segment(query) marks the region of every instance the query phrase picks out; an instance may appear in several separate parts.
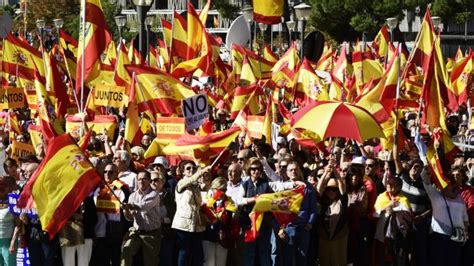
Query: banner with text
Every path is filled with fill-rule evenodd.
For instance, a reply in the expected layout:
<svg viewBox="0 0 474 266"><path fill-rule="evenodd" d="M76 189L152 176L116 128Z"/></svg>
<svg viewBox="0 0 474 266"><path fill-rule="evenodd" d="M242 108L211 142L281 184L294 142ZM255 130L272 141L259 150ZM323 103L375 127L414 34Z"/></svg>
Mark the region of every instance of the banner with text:
<svg viewBox="0 0 474 266"><path fill-rule="evenodd" d="M94 103L99 106L114 107L119 108L127 104L128 98L125 93L125 87L101 84L98 84L93 91L94 93Z"/></svg>
<svg viewBox="0 0 474 266"><path fill-rule="evenodd" d="M27 155L34 154L32 155L36 154L36 152L33 145L28 144L20 142L18 142L14 140L11 147L12 149L12 153L11 155L13 159L17 160Z"/></svg>
<svg viewBox="0 0 474 266"><path fill-rule="evenodd" d="M192 130L200 127L203 123L205 119L209 116L208 111L208 100L207 95L203 94L199 94L182 100L182 104L183 116L185 117L186 127L187 130Z"/></svg>
<svg viewBox="0 0 474 266"><path fill-rule="evenodd" d="M23 88L10 87L6 87L4 88L0 88L0 109L19 108L23 108L25 105L25 99L26 97Z"/></svg>
<svg viewBox="0 0 474 266"><path fill-rule="evenodd" d="M178 117L157 117L156 120L156 137L159 139L166 139L175 140L181 137L185 132L185 127L184 118Z"/></svg>

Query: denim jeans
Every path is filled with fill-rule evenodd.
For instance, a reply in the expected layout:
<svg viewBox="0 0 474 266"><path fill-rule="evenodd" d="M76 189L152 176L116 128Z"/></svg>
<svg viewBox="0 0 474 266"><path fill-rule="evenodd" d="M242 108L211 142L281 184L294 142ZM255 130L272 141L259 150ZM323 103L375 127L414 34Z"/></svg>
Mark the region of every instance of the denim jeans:
<svg viewBox="0 0 474 266"><path fill-rule="evenodd" d="M288 266L293 265L306 265L308 256L308 252L311 235L310 236L310 231L305 230L303 227L295 227L295 234L292 239L287 242L285 241L281 241L281 251L282 265Z"/></svg>
<svg viewBox="0 0 474 266"><path fill-rule="evenodd" d="M252 266L256 265L256 261L257 257L259 262L257 265L264 266L270 266L271 264L270 251L271 253L271 242L272 226L261 226L259 234L255 242L248 242L244 243L244 266Z"/></svg>
<svg viewBox="0 0 474 266"><path fill-rule="evenodd" d="M194 266L203 265L203 256L204 258L203 251L202 240L203 238L202 233L181 231L182 230L176 230L177 241L179 246L178 259L178 266L183 266L190 265Z"/></svg>

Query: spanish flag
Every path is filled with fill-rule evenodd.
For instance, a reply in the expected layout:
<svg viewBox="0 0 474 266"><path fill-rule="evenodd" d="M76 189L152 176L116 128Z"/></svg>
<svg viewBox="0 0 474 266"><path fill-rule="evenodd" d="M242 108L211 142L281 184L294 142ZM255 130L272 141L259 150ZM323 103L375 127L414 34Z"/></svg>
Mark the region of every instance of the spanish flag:
<svg viewBox="0 0 474 266"><path fill-rule="evenodd" d="M100 57L112 40L112 37L109 31L102 8L100 0L83 0L81 6L81 11L85 9L85 26L85 36L80 35L77 59L77 67L76 80L78 81L76 84L76 91L79 91L83 82L85 83L98 77L100 72ZM82 57L84 57L84 79L82 83L81 81L82 61ZM81 53L84 49L84 54Z"/></svg>
<svg viewBox="0 0 474 266"><path fill-rule="evenodd" d="M429 58L433 47L433 43L436 36L432 22L430 14L429 8L427 8L420 30L415 41L415 44L411 52L409 57L408 62L412 62L413 61L415 65L421 67L426 68L425 65L429 63Z"/></svg>
<svg viewBox="0 0 474 266"><path fill-rule="evenodd" d="M179 14L175 10L173 18L172 36L171 53L174 56L178 56L183 59L187 59L187 52L188 48L187 43L187 23L185 19ZM172 61L172 58L169 59Z"/></svg>
<svg viewBox="0 0 474 266"><path fill-rule="evenodd" d="M1 62L2 64L2 72L7 73L11 76L16 76L18 84L17 85L25 88L30 86L34 83L35 77L34 79L35 64L37 67L39 76L43 80L45 77L45 73L42 54L37 50L30 46L29 44L9 33L3 43L3 54Z"/></svg>
<svg viewBox="0 0 474 266"><path fill-rule="evenodd" d="M328 92L327 87L324 83L316 74L314 70L309 61L305 58L297 73L295 80L294 87L294 100L298 105L303 104L307 104L311 103L315 101L320 101L329 100L329 96Z"/></svg>
<svg viewBox="0 0 474 266"><path fill-rule="evenodd" d="M139 93L136 94L138 106L140 112L149 110L155 114L159 113L165 116L181 113L181 100L195 95L195 92L182 82L169 75L169 74L153 68L141 66L127 65L126 68L129 73L136 72L136 80L139 86Z"/></svg>
<svg viewBox="0 0 474 266"><path fill-rule="evenodd" d="M63 134L53 139L51 143L47 148L46 155L37 169L25 187L20 196L17 206L24 209L33 198L42 225L42 229L48 233L51 239L60 231L63 226L76 211L91 191L97 187L101 179L99 175L75 142L68 134Z"/></svg>
<svg viewBox="0 0 474 266"><path fill-rule="evenodd" d="M215 157L225 149L232 142L233 142L240 132L240 127L233 127L229 129L203 136L195 135L185 134L174 142L170 143L170 139L165 141L158 139L154 140L144 155L147 158L160 155L181 155L193 157L198 160L208 160Z"/></svg>
<svg viewBox="0 0 474 266"><path fill-rule="evenodd" d="M303 200L305 187L300 187L292 190L274 193L269 193L258 195L255 199L255 204L250 214L249 214L251 222L251 228L245 232L245 242L252 242L256 240L263 218L264 212L273 212L280 225L285 225L295 219L300 209Z"/></svg>
<svg viewBox="0 0 474 266"><path fill-rule="evenodd" d="M254 0L253 3L254 12L254 16L255 22L259 23L268 24L276 24L281 23L281 17L283 16L284 6L284 0Z"/></svg>
<svg viewBox="0 0 474 266"><path fill-rule="evenodd" d="M467 102L470 80L473 74L473 59L474 53L471 51L468 56L464 58L460 58L459 60L454 63L453 70L450 75L450 79L452 86L452 90L448 90L448 92L452 93L455 98L457 98L458 106Z"/></svg>
<svg viewBox="0 0 474 266"><path fill-rule="evenodd" d="M140 145L140 142L143 135L139 125L139 121L140 117L139 116L138 107L136 99L135 72L132 75L132 84L130 89L130 93L128 106L127 110L125 126L125 134L124 138L133 146Z"/></svg>
<svg viewBox="0 0 474 266"><path fill-rule="evenodd" d="M386 25L383 25L381 29L380 29L371 45L377 56L378 57L387 57L388 49L388 45L390 41L390 36Z"/></svg>

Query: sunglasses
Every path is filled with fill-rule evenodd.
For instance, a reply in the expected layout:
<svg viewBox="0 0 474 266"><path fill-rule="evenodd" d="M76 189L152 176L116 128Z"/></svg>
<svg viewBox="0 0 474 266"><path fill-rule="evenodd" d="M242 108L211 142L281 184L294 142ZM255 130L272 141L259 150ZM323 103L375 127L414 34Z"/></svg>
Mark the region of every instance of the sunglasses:
<svg viewBox="0 0 474 266"><path fill-rule="evenodd" d="M288 166L286 165L281 165L278 167L282 168L286 168Z"/></svg>
<svg viewBox="0 0 474 266"><path fill-rule="evenodd" d="M114 173L117 171L111 170L105 170L104 173Z"/></svg>
<svg viewBox="0 0 474 266"><path fill-rule="evenodd" d="M237 158L238 161L244 161L246 159L244 158Z"/></svg>
<svg viewBox="0 0 474 266"><path fill-rule="evenodd" d="M192 171L196 169L196 167L186 167L185 170Z"/></svg>
<svg viewBox="0 0 474 266"><path fill-rule="evenodd" d="M160 179L156 178L154 179L152 179L151 182L156 183L160 182Z"/></svg>
<svg viewBox="0 0 474 266"><path fill-rule="evenodd" d="M260 167L252 167L251 166L250 171L261 171L262 168Z"/></svg>
<svg viewBox="0 0 474 266"><path fill-rule="evenodd" d="M373 164L366 164L366 167L372 168L376 165Z"/></svg>
<svg viewBox="0 0 474 266"><path fill-rule="evenodd" d="M332 187L327 187L326 190L330 192L337 192L338 188Z"/></svg>
<svg viewBox="0 0 474 266"><path fill-rule="evenodd" d="M118 157L114 157L113 160L114 161L120 160L120 158Z"/></svg>

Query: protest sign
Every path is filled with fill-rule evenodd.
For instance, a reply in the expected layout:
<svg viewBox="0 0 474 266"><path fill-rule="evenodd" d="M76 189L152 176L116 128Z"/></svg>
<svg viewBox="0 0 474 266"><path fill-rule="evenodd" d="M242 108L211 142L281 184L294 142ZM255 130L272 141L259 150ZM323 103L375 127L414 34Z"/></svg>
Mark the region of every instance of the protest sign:
<svg viewBox="0 0 474 266"><path fill-rule="evenodd" d="M11 155L13 159L18 160L18 159L27 155L31 154L35 155L36 153L35 149L34 149L33 145L28 144L20 142L18 142L14 140L11 147L12 149L12 153Z"/></svg>
<svg viewBox="0 0 474 266"><path fill-rule="evenodd" d="M3 88L0 88L0 109L19 108L23 108L25 105L25 99L26 97L23 88L7 87Z"/></svg>
<svg viewBox="0 0 474 266"><path fill-rule="evenodd" d="M128 102L128 98L125 94L125 87L120 86L106 85L102 84L98 84L93 91L94 95L94 103L99 106L114 107L119 108L123 106Z"/></svg>
<svg viewBox="0 0 474 266"><path fill-rule="evenodd" d="M156 122L156 137L159 139L166 139L175 140L182 136L185 132L185 129L184 118L178 117L157 117Z"/></svg>
<svg viewBox="0 0 474 266"><path fill-rule="evenodd" d="M208 100L207 95L203 94L199 94L191 97L186 98L182 100L182 106L183 114L185 118L186 125L186 129L189 130L199 128L206 118L209 116L208 111Z"/></svg>
<svg viewBox="0 0 474 266"><path fill-rule="evenodd" d="M113 139L115 131L117 124L114 116L108 115L95 115L93 122L88 120L87 125L91 130L97 134L102 134L106 130L108 135L110 139ZM82 123L76 116L71 116L66 118L66 132L71 134L74 137L79 137Z"/></svg>

